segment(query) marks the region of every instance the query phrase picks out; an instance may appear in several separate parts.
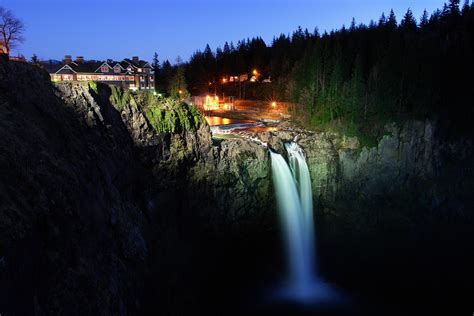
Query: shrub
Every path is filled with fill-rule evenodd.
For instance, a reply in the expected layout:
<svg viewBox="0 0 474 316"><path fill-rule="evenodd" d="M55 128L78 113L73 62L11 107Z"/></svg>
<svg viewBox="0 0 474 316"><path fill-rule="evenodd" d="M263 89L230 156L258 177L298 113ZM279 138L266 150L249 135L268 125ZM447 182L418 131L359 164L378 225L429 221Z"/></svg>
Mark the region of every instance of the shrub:
<svg viewBox="0 0 474 316"><path fill-rule="evenodd" d="M98 94L98 90L97 83L94 81L88 81L88 85L91 90L92 90L97 94Z"/></svg>

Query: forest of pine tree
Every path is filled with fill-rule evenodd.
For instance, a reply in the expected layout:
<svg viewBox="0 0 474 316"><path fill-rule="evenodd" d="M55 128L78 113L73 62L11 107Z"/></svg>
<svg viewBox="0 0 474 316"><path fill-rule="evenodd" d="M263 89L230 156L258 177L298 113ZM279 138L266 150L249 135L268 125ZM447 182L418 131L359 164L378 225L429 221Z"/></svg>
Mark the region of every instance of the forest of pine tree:
<svg viewBox="0 0 474 316"><path fill-rule="evenodd" d="M362 130L387 121L409 118L431 118L459 131L463 127L470 127L473 116L474 92L471 79L474 75L473 49L474 45L474 4L467 1L461 6L458 0L451 0L441 8L429 15L426 11L417 20L410 9L398 22L393 10L367 25L359 24L353 19L350 26L319 35L318 29L310 32L299 27L293 34L276 36L269 47L260 37L239 41L236 45L226 42L222 48L217 48L214 53L208 44L204 51L196 51L185 66L185 74L188 87L193 94L204 93L209 89L209 83L217 83L224 76L248 73L256 67L264 77L271 77L271 96L279 100L295 103L294 115L306 125L313 128L330 125L342 125L348 130ZM170 68L169 63L161 67L162 71ZM262 94L261 99L270 97Z"/></svg>

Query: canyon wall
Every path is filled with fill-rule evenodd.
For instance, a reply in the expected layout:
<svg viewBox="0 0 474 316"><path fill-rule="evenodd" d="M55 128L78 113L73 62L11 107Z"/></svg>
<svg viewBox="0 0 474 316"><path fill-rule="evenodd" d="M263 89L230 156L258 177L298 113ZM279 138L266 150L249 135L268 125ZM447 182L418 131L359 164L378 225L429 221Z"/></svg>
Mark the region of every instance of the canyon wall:
<svg viewBox="0 0 474 316"><path fill-rule="evenodd" d="M269 232L272 239L278 229L268 148L255 141L243 138L212 139L209 127L201 116L192 128L177 127L173 132L158 132L145 114L151 95L113 96L115 92L109 86L74 83L52 84L44 71L27 64L0 60L0 178L0 312L27 314L113 314L126 315L158 310L184 313L198 306L200 297L188 283L200 284L201 279L192 280L200 272L189 262L198 262L206 243L230 235L240 240L251 236L245 245L259 244L257 239ZM304 149L312 179L317 226L324 242L384 231L413 235L421 228L460 222L473 223L472 144L470 139L447 139L440 134L434 122L411 121L398 125L390 124L376 147L362 147L358 140L330 133L305 131L282 126L279 131L261 133L257 137L272 149L284 154L282 142L295 140ZM163 111L182 111L164 107Z"/></svg>

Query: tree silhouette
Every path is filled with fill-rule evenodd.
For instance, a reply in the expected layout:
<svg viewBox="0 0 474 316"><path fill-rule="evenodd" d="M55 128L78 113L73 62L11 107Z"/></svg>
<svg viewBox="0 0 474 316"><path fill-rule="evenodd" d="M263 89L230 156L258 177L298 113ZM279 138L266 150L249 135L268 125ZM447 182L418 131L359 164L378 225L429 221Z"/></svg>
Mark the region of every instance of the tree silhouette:
<svg viewBox="0 0 474 316"><path fill-rule="evenodd" d="M24 41L23 35L24 29L24 25L19 19L15 18L12 12L0 6L0 51L8 55L11 53L11 49L15 47Z"/></svg>
<svg viewBox="0 0 474 316"><path fill-rule="evenodd" d="M395 14L393 10L394 9L391 9L386 25L391 29L396 29L397 27L397 22Z"/></svg>
<svg viewBox="0 0 474 316"><path fill-rule="evenodd" d="M33 54L31 58L31 63L37 65L41 64L40 63L40 61L36 54Z"/></svg>
<svg viewBox="0 0 474 316"><path fill-rule="evenodd" d="M413 30L417 28L417 23L415 19L411 10L412 9L408 9L401 22L400 25L401 28L407 30Z"/></svg>
<svg viewBox="0 0 474 316"><path fill-rule="evenodd" d="M429 21L428 16L428 12L427 14L426 8L423 12L423 14L420 19L420 27L422 27L422 28L428 25Z"/></svg>

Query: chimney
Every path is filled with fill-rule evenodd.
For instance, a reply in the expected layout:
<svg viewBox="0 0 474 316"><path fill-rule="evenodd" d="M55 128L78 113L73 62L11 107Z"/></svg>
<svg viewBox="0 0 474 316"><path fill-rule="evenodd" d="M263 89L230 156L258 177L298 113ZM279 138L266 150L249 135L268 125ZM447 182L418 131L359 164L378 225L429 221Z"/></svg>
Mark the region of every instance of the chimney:
<svg viewBox="0 0 474 316"><path fill-rule="evenodd" d="M139 63L139 57L137 56L133 56L132 59L133 62L137 64Z"/></svg>
<svg viewBox="0 0 474 316"><path fill-rule="evenodd" d="M65 55L64 58L63 62L66 64L68 64L72 63L72 59L71 55Z"/></svg>
<svg viewBox="0 0 474 316"><path fill-rule="evenodd" d="M82 56L77 56L76 58L76 62L79 63L83 63L84 61L84 57Z"/></svg>

